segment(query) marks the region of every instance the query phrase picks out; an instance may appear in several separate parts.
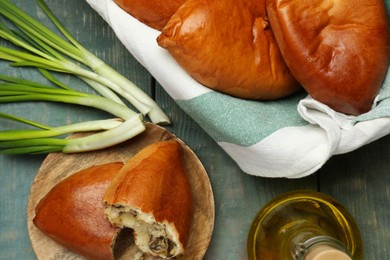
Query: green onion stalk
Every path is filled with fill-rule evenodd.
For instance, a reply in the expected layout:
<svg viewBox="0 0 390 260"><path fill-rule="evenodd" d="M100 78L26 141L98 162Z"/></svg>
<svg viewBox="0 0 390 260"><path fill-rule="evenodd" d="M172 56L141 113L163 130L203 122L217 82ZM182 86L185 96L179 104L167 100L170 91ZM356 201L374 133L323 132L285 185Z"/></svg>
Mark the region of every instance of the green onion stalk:
<svg viewBox="0 0 390 260"><path fill-rule="evenodd" d="M20 136L18 132L10 133L9 134L14 136L16 140L2 141L0 143L0 153L7 154L28 154L49 153L53 152L74 153L85 152L97 150L112 146L123 142L132 138L145 130L145 127L139 117L136 116L108 130L96 133L88 136L69 139L47 138L44 137L38 138L20 139ZM54 127L52 131L57 131ZM32 129L29 133L33 133Z"/></svg>
<svg viewBox="0 0 390 260"><path fill-rule="evenodd" d="M96 150L112 146L128 140L146 130L142 114L135 112L124 105L100 96L79 92L67 87L62 84L58 84L61 88L56 88L31 81L9 77L10 76L0 75L0 79L3 81L0 85L0 103L31 101L42 101L66 103L90 107L105 111L117 117L116 119L97 120L72 124L63 126L52 127L29 120L4 113L0 113L0 118L11 120L35 127L34 129L14 130L4 130L0 131L0 153L13 154L38 153L60 152L69 153L84 152ZM95 133L86 136L71 138L57 138L63 135L71 133L90 132L92 131ZM58 82L53 76L52 78L53 82Z"/></svg>
<svg viewBox="0 0 390 260"><path fill-rule="evenodd" d="M31 127L27 129L7 130L0 130L0 153L15 154L60 152L71 153L91 151L108 147L125 141L145 131L144 116L148 116L153 123L160 124L170 124L169 119L156 102L133 83L112 68L77 42L54 15L42 0L36 0L36 2L61 32L62 36L56 34L8 0L1 0L0 5L0 15L7 21L0 21L0 37L13 44L16 48L0 46L0 59L10 61L12 66L19 67L36 67L45 78L56 86L50 86L29 80L0 75L0 103L41 101L66 103L90 107L102 110L116 117L112 119L96 120L70 124L62 126L48 126L26 119L0 112L0 118L15 121ZM77 76L96 91L98 95L84 93L74 90L61 82L49 71ZM126 105L122 98L134 106L140 113L135 112ZM88 132L88 135L74 135L70 138L65 138L68 134Z"/></svg>
<svg viewBox="0 0 390 260"><path fill-rule="evenodd" d="M57 35L21 9L7 0L0 1L0 14L11 22L19 30L14 30L10 28L3 22L0 27L0 37L9 41L23 49L23 51L0 46L0 58L6 60L13 62L13 66L33 66L42 69L65 73L73 74L81 78L103 96L121 104L120 99L115 95L117 94L125 99L144 115L147 115L153 123L160 124L169 124L170 120L153 99L152 99L132 82L116 71L99 58L82 46L66 29L42 0L35 0L41 8L58 28L67 40Z"/></svg>

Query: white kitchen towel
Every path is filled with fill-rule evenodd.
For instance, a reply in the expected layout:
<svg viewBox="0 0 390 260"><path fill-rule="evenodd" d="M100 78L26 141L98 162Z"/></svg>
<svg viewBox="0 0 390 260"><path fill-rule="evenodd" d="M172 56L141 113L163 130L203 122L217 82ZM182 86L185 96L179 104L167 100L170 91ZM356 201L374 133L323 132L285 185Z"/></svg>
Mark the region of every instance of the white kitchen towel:
<svg viewBox="0 0 390 260"><path fill-rule="evenodd" d="M313 173L321 167L332 155L346 153L359 148L390 133L390 78L389 73L377 98L375 106L370 112L357 117L345 116L314 100L302 92L281 100L265 102L251 101L234 98L211 90L201 85L191 78L175 61L166 50L158 46L156 41L159 31L152 29L141 23L122 10L111 0L87 0L91 7L99 13L113 29L117 36L130 52L155 78L184 111L188 114L225 150L245 173L258 176L273 177L300 178ZM388 8L390 3L386 2Z"/></svg>

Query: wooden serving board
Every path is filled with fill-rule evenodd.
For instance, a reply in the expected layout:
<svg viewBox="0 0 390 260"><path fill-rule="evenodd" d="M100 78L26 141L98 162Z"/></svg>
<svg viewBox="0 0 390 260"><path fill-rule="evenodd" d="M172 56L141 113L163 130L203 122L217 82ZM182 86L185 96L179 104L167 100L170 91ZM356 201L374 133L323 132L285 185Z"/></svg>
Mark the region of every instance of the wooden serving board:
<svg viewBox="0 0 390 260"><path fill-rule="evenodd" d="M114 147L98 151L76 154L53 153L48 155L38 171L31 188L27 211L28 230L33 249L39 259L84 259L84 258L64 248L49 238L34 226L32 220L35 215L35 208L37 204L47 192L59 182L70 175L88 167L105 163L117 161L126 161L143 148L148 145L155 142L175 138L180 141L183 149L183 157L191 186L194 200L194 213L187 245L186 250L184 255L177 257L177 259L202 259L209 245L214 226L215 213L212 189L207 173L195 153L183 142L167 130L159 126L147 122L147 128L145 132L130 140ZM138 250L135 245L131 244L120 257L120 259L132 259L132 255ZM159 259L158 257L148 257L145 259Z"/></svg>

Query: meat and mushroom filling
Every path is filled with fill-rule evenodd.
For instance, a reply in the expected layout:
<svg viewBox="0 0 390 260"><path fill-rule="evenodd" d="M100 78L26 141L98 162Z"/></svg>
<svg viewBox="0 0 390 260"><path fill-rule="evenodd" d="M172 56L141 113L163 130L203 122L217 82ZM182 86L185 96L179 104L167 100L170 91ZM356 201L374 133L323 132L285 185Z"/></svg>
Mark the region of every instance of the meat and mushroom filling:
<svg viewBox="0 0 390 260"><path fill-rule="evenodd" d="M160 230L155 227L154 228L151 232L150 231L151 235L149 242L149 246L150 250L160 255L164 255L168 258L173 256L176 252L177 248L176 244L170 239L168 237L165 227L164 228Z"/></svg>
<svg viewBox="0 0 390 260"><path fill-rule="evenodd" d="M173 240L166 227L163 223L158 223L148 215L130 208L119 206L112 206L105 209L106 214L113 225L130 228L134 230L135 242L140 249L146 252L149 251L164 257L169 258L175 255L178 248L176 244Z"/></svg>

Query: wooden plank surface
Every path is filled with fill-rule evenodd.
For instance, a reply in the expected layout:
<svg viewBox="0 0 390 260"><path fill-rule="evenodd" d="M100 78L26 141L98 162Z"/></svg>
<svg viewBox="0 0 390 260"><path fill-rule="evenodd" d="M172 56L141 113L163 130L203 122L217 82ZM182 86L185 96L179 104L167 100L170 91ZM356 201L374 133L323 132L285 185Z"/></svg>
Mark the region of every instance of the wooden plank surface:
<svg viewBox="0 0 390 260"><path fill-rule="evenodd" d="M204 259L246 259L246 239L251 222L260 208L269 200L282 192L299 189L319 190L332 196L341 202L355 217L360 228L365 244L365 259L390 259L390 184L390 137L386 137L349 154L334 157L317 173L305 178L295 180L258 178L244 174L227 155L193 120L180 109L157 83L155 94L156 100L172 119L172 125L166 128L190 146L198 156L206 168L213 188L215 200L215 225L212 241ZM0 177L0 259L36 259L28 237L26 219L26 208L31 183L45 156L8 156L0 155L1 172ZM84 1L76 0L47 1L57 16L80 42L137 84L152 95L152 78L148 73L124 48L107 25ZM79 107L36 102L23 104L0 104L0 111L27 117L45 124L56 125L83 120L108 117L104 113ZM39 79L38 74L31 70L11 69L3 61L0 65L0 73L8 74ZM12 0L33 15L42 17L42 13L35 6L34 1ZM83 88L78 82L69 77L62 79L76 89ZM0 129L8 129L17 125L0 119ZM47 20L45 24L51 26Z"/></svg>
<svg viewBox="0 0 390 260"><path fill-rule="evenodd" d="M336 197L351 213L355 218L362 234L364 245L365 255L365 259L390 259L390 159L390 136L388 136L348 154L341 155L333 157L319 172L319 180L320 190Z"/></svg>

